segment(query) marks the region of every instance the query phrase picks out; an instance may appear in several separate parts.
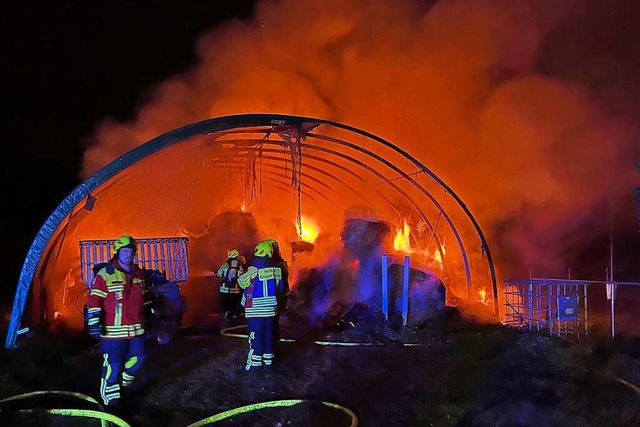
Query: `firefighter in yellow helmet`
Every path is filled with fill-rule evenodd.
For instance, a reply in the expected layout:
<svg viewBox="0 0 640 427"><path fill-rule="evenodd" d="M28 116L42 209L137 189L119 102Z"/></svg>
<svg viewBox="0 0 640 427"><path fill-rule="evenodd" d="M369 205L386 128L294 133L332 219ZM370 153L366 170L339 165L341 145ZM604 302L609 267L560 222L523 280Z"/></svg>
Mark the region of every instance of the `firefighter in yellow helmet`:
<svg viewBox="0 0 640 427"><path fill-rule="evenodd" d="M275 334L275 318L277 310L276 291L282 280L282 271L280 267L270 265L273 254L273 247L268 242L262 241L255 246L253 263L238 280L240 287L244 290L242 299L249 335L249 350L245 370L257 370L262 367L268 368L272 366L274 356Z"/></svg>
<svg viewBox="0 0 640 427"><path fill-rule="evenodd" d="M221 265L217 271L216 276L222 280L219 289L222 312L224 313L224 317L228 322L235 321L242 317L242 308L240 304L241 301L242 291L238 284L238 278L245 270L245 264L244 257L242 257L237 249L233 249L227 252L227 260Z"/></svg>
<svg viewBox="0 0 640 427"><path fill-rule="evenodd" d="M128 387L132 382L141 368L145 359L144 336L144 298L147 290L144 273L134 262L137 246L135 239L126 233L113 242L113 258L98 270L91 288L87 305L87 329L90 335L100 338L103 357L103 366L100 393L105 405L111 406L120 403L121 387Z"/></svg>
<svg viewBox="0 0 640 427"><path fill-rule="evenodd" d="M290 290L289 283L289 271L287 262L282 256L279 244L275 239L269 238L264 241L272 246L273 254L270 261L270 265L275 266L280 268L282 272L282 279L276 291L277 309L275 320L275 329L274 334L276 346L276 349L278 349L281 336L280 335L280 315L286 310L288 295Z"/></svg>

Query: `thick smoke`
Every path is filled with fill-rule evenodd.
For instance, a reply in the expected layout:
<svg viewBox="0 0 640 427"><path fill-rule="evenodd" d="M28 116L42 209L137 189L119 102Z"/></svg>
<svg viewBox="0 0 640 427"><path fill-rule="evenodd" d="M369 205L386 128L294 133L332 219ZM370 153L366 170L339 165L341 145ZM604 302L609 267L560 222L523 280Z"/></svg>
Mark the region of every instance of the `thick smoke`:
<svg viewBox="0 0 640 427"><path fill-rule="evenodd" d="M589 86L543 73L539 64L553 47L548 44L564 24L589 7L590 2L543 0L451 0L436 2L371 0L331 1L265 0L257 4L253 20L231 22L202 36L197 45L200 62L188 72L165 81L130 123L101 122L85 155L83 173L85 177L121 154L159 134L194 121L227 114L267 112L313 116L352 124L384 137L417 157L446 181L471 208L488 235L502 275L536 272L555 274L566 266L567 253L589 243L600 231L598 214L623 198L630 198L636 179L634 163L639 159L631 141L638 136L625 111L615 110Z"/></svg>

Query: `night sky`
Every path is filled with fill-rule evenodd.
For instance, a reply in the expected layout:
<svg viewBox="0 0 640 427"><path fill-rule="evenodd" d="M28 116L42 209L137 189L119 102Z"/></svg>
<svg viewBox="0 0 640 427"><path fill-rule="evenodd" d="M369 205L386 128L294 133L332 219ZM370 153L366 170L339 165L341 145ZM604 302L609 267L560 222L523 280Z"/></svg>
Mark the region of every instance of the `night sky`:
<svg viewBox="0 0 640 427"><path fill-rule="evenodd" d="M79 173L84 144L98 122L109 117L119 120L130 120L155 86L172 75L189 69L195 61L194 44L199 35L221 23L233 18L246 19L252 16L255 1L181 1L170 7L160 2L142 1L40 1L10 2L1 16L3 104L2 127L2 229L3 246L1 266L5 276L0 287L0 302L10 303L25 255L37 231L61 200L80 183ZM604 99L616 100L614 104L637 113L640 102L640 34L637 24L640 8L636 1L590 2L592 7L585 9L549 36L555 48L548 49L538 65L540 70L556 77L570 79L588 87Z"/></svg>
<svg viewBox="0 0 640 427"><path fill-rule="evenodd" d="M90 136L97 122L109 116L119 120L130 119L153 87L166 78L189 68L195 62L194 43L198 36L222 22L235 18L243 20L253 15L253 1L239 0L228 2L202 1L182 1L172 7L160 1L44 1L10 2L1 15L2 45L3 118L2 169L1 235L4 242L1 265L5 277L0 288L1 301L12 299L21 267L28 249L39 228L64 197L80 183L79 174L85 139Z"/></svg>

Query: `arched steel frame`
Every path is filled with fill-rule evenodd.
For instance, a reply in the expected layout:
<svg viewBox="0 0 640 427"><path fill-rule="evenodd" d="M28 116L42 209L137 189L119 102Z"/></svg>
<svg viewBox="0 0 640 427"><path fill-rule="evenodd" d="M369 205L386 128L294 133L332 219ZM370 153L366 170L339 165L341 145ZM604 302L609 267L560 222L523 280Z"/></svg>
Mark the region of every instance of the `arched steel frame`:
<svg viewBox="0 0 640 427"><path fill-rule="evenodd" d="M404 150L371 133L346 124L322 119L276 114L242 114L209 119L184 126L159 136L117 158L80 184L59 204L40 229L31 245L20 273L13 305L5 346L7 348L15 347L17 335L24 312L30 288L42 256L51 239L67 217L73 213L75 207L96 189L123 170L154 153L192 137L222 133L232 133L237 128L292 127L303 130L305 125L313 124L313 128L323 125L332 127L356 134L374 141L400 155L429 177L455 200L473 226L481 242L481 249L486 256L492 282L495 314L498 315L498 297L496 275L491 253L484 234L477 221L461 198L442 180L421 162ZM456 237L465 267L468 287L470 283L469 264L465 249L455 225L435 198L410 175L377 154L358 146L339 139L309 132L305 136L317 138L358 151L394 170L430 200L442 214ZM321 147L312 147L316 149L321 148L326 152L352 162L375 174L375 170L364 163L336 151ZM397 186L391 186L412 203L430 229L433 230L425 215L412 199ZM442 252L441 245L437 244L438 250ZM267 130L267 137L272 132Z"/></svg>

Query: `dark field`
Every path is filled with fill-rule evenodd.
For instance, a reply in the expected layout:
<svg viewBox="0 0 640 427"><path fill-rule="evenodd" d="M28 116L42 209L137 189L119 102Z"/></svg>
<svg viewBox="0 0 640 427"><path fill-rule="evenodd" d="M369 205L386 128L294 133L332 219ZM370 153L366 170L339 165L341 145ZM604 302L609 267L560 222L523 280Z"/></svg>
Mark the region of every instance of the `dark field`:
<svg viewBox="0 0 640 427"><path fill-rule="evenodd" d="M245 339L221 336L217 331L182 331L170 344L160 345L149 339L148 362L133 394L116 414L134 426L185 426L217 413L252 403L284 399L306 399L336 403L352 410L363 426L640 426L640 398L630 386L622 384L617 378L622 378L632 384L640 384L640 340L618 337L616 341L589 341L571 342L535 333L520 332L500 325L480 325L466 321L453 309L444 318L419 329L397 330L386 328L374 339L385 345L362 347L332 347L313 344L313 340L355 341L371 337L371 330L350 329L339 331L301 325L300 321L289 321L283 336L297 338L296 343L282 343L277 364L271 371L242 372L247 346ZM38 390L71 390L99 398L98 389L101 358L93 341L83 337L70 337L41 333L29 338L22 338L18 349L0 352L0 398ZM238 415L215 424L226 426L349 426L351 420L345 413L313 403L283 408L275 408ZM43 397L14 404L0 404L0 425L99 425L98 421L66 418L40 414L17 414L19 408L96 407L78 400ZM407 348L402 342L421 343Z"/></svg>

